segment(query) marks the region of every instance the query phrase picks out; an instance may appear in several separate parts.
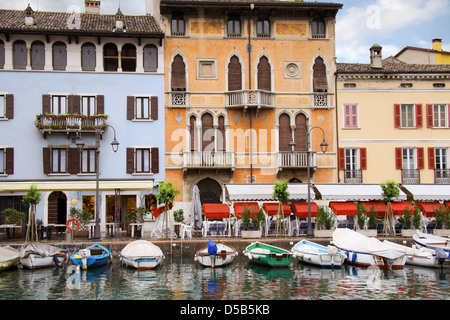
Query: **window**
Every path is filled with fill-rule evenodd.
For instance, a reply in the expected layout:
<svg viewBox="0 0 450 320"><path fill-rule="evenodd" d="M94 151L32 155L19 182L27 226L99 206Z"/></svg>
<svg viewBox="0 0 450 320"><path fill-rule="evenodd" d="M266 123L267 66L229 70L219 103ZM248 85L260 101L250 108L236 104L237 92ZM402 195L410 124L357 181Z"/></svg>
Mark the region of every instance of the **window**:
<svg viewBox="0 0 450 320"><path fill-rule="evenodd" d="M269 63L269 61L267 57L263 56L264 57L261 57L257 67L258 71L257 79L258 85L258 89L260 90L271 91L271 67Z"/></svg>
<svg viewBox="0 0 450 320"><path fill-rule="evenodd" d="M358 117L358 104L354 103L352 104L344 104L344 128L359 128Z"/></svg>
<svg viewBox="0 0 450 320"><path fill-rule="evenodd" d="M32 70L44 70L45 64L45 44L39 41L36 41L32 43L30 55L31 55L31 66Z"/></svg>
<svg viewBox="0 0 450 320"><path fill-rule="evenodd" d="M56 70L66 70L67 62L67 48L65 43L61 42L56 42L53 46L53 69Z"/></svg>
<svg viewBox="0 0 450 320"><path fill-rule="evenodd" d="M307 119L305 115L303 114L298 114L295 118L294 140L295 144L296 143L295 147L295 151L307 151Z"/></svg>
<svg viewBox="0 0 450 320"><path fill-rule="evenodd" d="M228 66L228 91L242 90L242 70L240 62L238 57L234 55L235 56L231 57L230 62Z"/></svg>
<svg viewBox="0 0 450 320"><path fill-rule="evenodd" d="M139 173L150 173L150 156L151 152L150 149L137 149L135 150L136 158L136 172Z"/></svg>
<svg viewBox="0 0 450 320"><path fill-rule="evenodd" d="M118 50L116 45L112 43L109 43L104 45L103 51L104 65L104 71L117 71L118 67Z"/></svg>
<svg viewBox="0 0 450 320"><path fill-rule="evenodd" d="M438 128L448 127L448 105L446 104L434 104L433 107L433 127Z"/></svg>
<svg viewBox="0 0 450 320"><path fill-rule="evenodd" d="M172 64L171 79L171 83L172 91L186 91L186 79L185 64L182 57L180 55L176 55L178 56L175 56Z"/></svg>
<svg viewBox="0 0 450 320"><path fill-rule="evenodd" d="M95 96L82 96L81 99L81 114L83 114L87 116L92 116L96 114L96 105L95 100L96 100Z"/></svg>
<svg viewBox="0 0 450 320"><path fill-rule="evenodd" d="M338 162L339 170L344 170L344 177L345 183L362 183L362 171L367 169L367 148L352 147L354 148L339 148L338 153Z"/></svg>
<svg viewBox="0 0 450 320"><path fill-rule="evenodd" d="M257 37L267 38L270 37L270 22L268 18L266 17L261 17L257 19L256 28Z"/></svg>
<svg viewBox="0 0 450 320"><path fill-rule="evenodd" d="M402 155L402 167L407 170L410 169L416 169L416 165L415 150L414 148L403 148Z"/></svg>
<svg viewBox="0 0 450 320"><path fill-rule="evenodd" d="M128 96L127 99L127 120L158 120L158 97L154 96Z"/></svg>
<svg viewBox="0 0 450 320"><path fill-rule="evenodd" d="M327 92L328 87L327 83L326 68L323 58L319 57L317 57L314 64L313 69L313 91L316 92Z"/></svg>
<svg viewBox="0 0 450 320"><path fill-rule="evenodd" d="M65 149L52 149L52 173L66 173L67 171L67 150Z"/></svg>
<svg viewBox="0 0 450 320"><path fill-rule="evenodd" d="M0 95L0 119L5 118L6 118L6 100L5 95Z"/></svg>
<svg viewBox="0 0 450 320"><path fill-rule="evenodd" d="M96 65L96 48L94 44L90 43L86 43L82 45L82 56L81 54L82 71L95 71Z"/></svg>
<svg viewBox="0 0 450 320"><path fill-rule="evenodd" d="M0 119L13 119L14 117L14 96L11 94L0 94Z"/></svg>
<svg viewBox="0 0 450 320"><path fill-rule="evenodd" d="M404 128L408 128L415 127L414 122L414 105L410 104L403 104L405 105L401 105L401 126Z"/></svg>
<svg viewBox="0 0 450 320"><path fill-rule="evenodd" d="M217 79L217 66L216 59L197 59L197 78L200 79Z"/></svg>
<svg viewBox="0 0 450 320"><path fill-rule="evenodd" d="M155 45L146 45L144 48L143 54L144 64L144 71L147 72L156 72L158 67L158 51Z"/></svg>
<svg viewBox="0 0 450 320"><path fill-rule="evenodd" d="M52 95L51 111L50 112L56 115L65 114L69 113L68 112L67 107L67 96L63 95Z"/></svg>
<svg viewBox="0 0 450 320"><path fill-rule="evenodd" d="M225 119L223 116L219 116L218 119L217 141L217 150L220 151L225 151L226 149L226 134L225 123Z"/></svg>
<svg viewBox="0 0 450 320"><path fill-rule="evenodd" d="M4 174L5 172L5 168L6 158L5 151L4 149L0 149L0 174Z"/></svg>
<svg viewBox="0 0 450 320"><path fill-rule="evenodd" d="M14 69L18 69L25 70L27 66L27 49L26 44L23 40L19 40L14 42L13 47L13 67Z"/></svg>
<svg viewBox="0 0 450 320"><path fill-rule="evenodd" d="M3 41L1 39L0 42L0 69L4 69L5 59L5 46Z"/></svg>
<svg viewBox="0 0 450 320"><path fill-rule="evenodd" d="M96 171L96 156L95 158L96 149L84 149L82 150L81 161L81 173L95 173Z"/></svg>
<svg viewBox="0 0 450 320"><path fill-rule="evenodd" d="M137 148L127 148L127 174L139 173L144 174L155 173L159 173L159 148L143 147Z"/></svg>
<svg viewBox="0 0 450 320"><path fill-rule="evenodd" d="M193 151L197 151L198 149L198 140L196 124L196 118L195 116L191 116L190 119L190 142L190 150Z"/></svg>
<svg viewBox="0 0 450 320"><path fill-rule="evenodd" d="M292 152L291 148L289 144L292 140L292 133L290 125L290 118L288 114L284 113L282 113L279 118L279 151L282 152Z"/></svg>
<svg viewBox="0 0 450 320"><path fill-rule="evenodd" d="M210 113L205 113L201 118L201 126L202 124L201 133L202 133L201 138L202 139L201 144L202 151L215 151L215 131L213 125L213 117Z"/></svg>
<svg viewBox="0 0 450 320"><path fill-rule="evenodd" d="M444 148L440 147L441 148L435 148L435 169L441 170L445 170L449 168L448 163L448 148Z"/></svg>
<svg viewBox="0 0 450 320"><path fill-rule="evenodd" d="M324 19L320 18L317 18L312 21L312 37L315 38L325 38L326 34L325 29L325 24Z"/></svg>
<svg viewBox="0 0 450 320"><path fill-rule="evenodd" d="M150 99L147 97L138 97L136 98L136 102L135 111L136 119L150 119L151 117Z"/></svg>
<svg viewBox="0 0 450 320"><path fill-rule="evenodd" d="M185 34L185 21L183 16L181 13L177 13L173 15L171 22L171 34L175 36L184 36Z"/></svg>
<svg viewBox="0 0 450 320"><path fill-rule="evenodd" d="M422 104L394 104L394 123L396 128L420 128L423 126L422 113Z"/></svg>
<svg viewBox="0 0 450 320"><path fill-rule="evenodd" d="M134 45L130 44L126 44L122 47L121 60L122 71L129 72L135 72L136 70L136 48Z"/></svg>
<svg viewBox="0 0 450 320"><path fill-rule="evenodd" d="M240 37L241 35L241 23L239 15L235 14L234 14L230 16L227 23L227 31L228 37Z"/></svg>
<svg viewBox="0 0 450 320"><path fill-rule="evenodd" d="M0 148L0 174L14 174L14 149L12 148Z"/></svg>

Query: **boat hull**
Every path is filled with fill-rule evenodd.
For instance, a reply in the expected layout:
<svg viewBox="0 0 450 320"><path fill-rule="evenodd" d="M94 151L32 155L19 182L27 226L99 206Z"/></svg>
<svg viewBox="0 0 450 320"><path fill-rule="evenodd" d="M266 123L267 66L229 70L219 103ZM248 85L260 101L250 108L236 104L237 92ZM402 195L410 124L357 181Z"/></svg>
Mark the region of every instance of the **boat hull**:
<svg viewBox="0 0 450 320"><path fill-rule="evenodd" d="M164 258L164 254L159 247L148 241L144 240L137 240L128 244L120 253L120 257L122 264L128 267L133 268L140 270L148 270L156 268L157 266L161 264Z"/></svg>
<svg viewBox="0 0 450 320"><path fill-rule="evenodd" d="M208 248L207 246L197 251L195 255L194 260L201 264L202 266L207 267L219 267L227 265L233 263L234 259L238 254L235 248L225 243L218 241L220 242L216 242L217 248L217 255L210 255L208 252Z"/></svg>
<svg viewBox="0 0 450 320"><path fill-rule="evenodd" d="M19 258L15 258L17 259L6 261L1 261L0 264L0 271L3 271L11 268L17 265L18 264L20 259Z"/></svg>
<svg viewBox="0 0 450 320"><path fill-rule="evenodd" d="M346 257L343 253L339 252L336 247L334 250L330 250L326 247L309 241L302 240L295 245L292 249L293 257L298 259L300 262L328 268L340 267L344 264Z"/></svg>
<svg viewBox="0 0 450 320"><path fill-rule="evenodd" d="M163 259L162 257L146 257L136 258L132 257L122 256L121 258L124 265L128 267L134 268L138 270L150 270L155 268L160 265Z"/></svg>
<svg viewBox="0 0 450 320"><path fill-rule="evenodd" d="M36 269L53 267L58 266L61 264L64 258L64 254L52 256L44 256L37 254L32 253L25 257L20 259L20 264L24 267L28 269Z"/></svg>
<svg viewBox="0 0 450 320"><path fill-rule="evenodd" d="M442 237L429 234L422 233L420 232L416 232L413 236L413 241L418 245L425 248L432 249L434 250L438 248L444 250L445 252L450 253L450 239Z"/></svg>
<svg viewBox="0 0 450 320"><path fill-rule="evenodd" d="M394 259L390 259L383 257L375 255L369 253L359 252L348 250L345 251L341 250L343 252L347 255L346 263L350 265L358 267L367 268L371 266L376 266L381 269L386 270L390 268L394 270L403 269L406 262L406 255Z"/></svg>
<svg viewBox="0 0 450 320"><path fill-rule="evenodd" d="M100 267L105 265L109 262L110 258L110 251L97 243L84 249L70 256L70 258L73 264L79 266L83 269L88 269ZM98 252L100 249L101 253L99 255Z"/></svg>
<svg viewBox="0 0 450 320"><path fill-rule="evenodd" d="M257 242L249 245L244 251L244 255L249 258L250 262L262 265L273 267L287 267L291 262L293 257L292 253L287 250L277 247Z"/></svg>

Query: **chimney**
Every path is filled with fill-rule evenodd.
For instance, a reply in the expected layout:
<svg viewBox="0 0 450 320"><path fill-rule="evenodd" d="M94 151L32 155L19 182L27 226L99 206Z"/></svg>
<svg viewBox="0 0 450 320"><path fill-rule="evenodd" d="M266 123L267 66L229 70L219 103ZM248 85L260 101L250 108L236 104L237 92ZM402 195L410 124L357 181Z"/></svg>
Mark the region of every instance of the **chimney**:
<svg viewBox="0 0 450 320"><path fill-rule="evenodd" d="M442 39L439 39L437 38L432 40L432 49L435 51L442 51Z"/></svg>
<svg viewBox="0 0 450 320"><path fill-rule="evenodd" d="M119 8L115 16L116 28L116 30L124 30L124 16L120 9L121 8Z"/></svg>
<svg viewBox="0 0 450 320"><path fill-rule="evenodd" d="M100 0L85 0L85 11L86 13L95 14L99 14L100 12Z"/></svg>
<svg viewBox="0 0 450 320"><path fill-rule="evenodd" d="M382 48L380 45L376 44L374 44L370 49L371 68L382 68Z"/></svg>
<svg viewBox="0 0 450 320"><path fill-rule="evenodd" d="M31 7L29 3L28 6L25 10L25 25L29 26L34 25L34 12Z"/></svg>

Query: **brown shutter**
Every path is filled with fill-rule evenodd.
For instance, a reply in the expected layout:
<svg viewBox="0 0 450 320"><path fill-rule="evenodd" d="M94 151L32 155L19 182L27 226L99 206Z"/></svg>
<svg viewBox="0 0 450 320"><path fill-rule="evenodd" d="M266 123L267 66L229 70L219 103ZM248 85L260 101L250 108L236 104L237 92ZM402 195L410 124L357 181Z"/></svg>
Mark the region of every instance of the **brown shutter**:
<svg viewBox="0 0 450 320"><path fill-rule="evenodd" d="M159 149L157 148L152 148L151 151L151 162L152 160L151 167L152 173L159 173Z"/></svg>
<svg viewBox="0 0 450 320"><path fill-rule="evenodd" d="M185 63L183 62L183 58L179 55L177 55L174 59L173 63L172 64L171 84L172 90L185 90L186 88L186 82Z"/></svg>
<svg viewBox="0 0 450 320"><path fill-rule="evenodd" d="M50 164L51 156L50 151L52 150L49 148L43 148L43 166L44 174L50 174L51 172L51 168Z"/></svg>
<svg viewBox="0 0 450 320"><path fill-rule="evenodd" d="M345 148L339 148L338 151L338 170L345 170Z"/></svg>
<svg viewBox="0 0 450 320"><path fill-rule="evenodd" d="M402 148L395 148L395 159L396 169L399 170L403 169L402 166Z"/></svg>
<svg viewBox="0 0 450 320"><path fill-rule="evenodd" d="M417 148L417 159L418 157L417 165L417 169L424 169L425 165L424 164L424 148Z"/></svg>
<svg viewBox="0 0 450 320"><path fill-rule="evenodd" d="M321 57L317 57L315 61L313 68L313 91L316 92L326 92L328 88L327 80L326 75L326 68L323 60Z"/></svg>
<svg viewBox="0 0 450 320"><path fill-rule="evenodd" d="M214 135L213 135L211 130L213 129L213 118L211 114L207 113L205 113L202 117L201 119L202 123L202 148L203 152L206 148L206 147L211 145L210 144L214 145ZM215 149L213 148L209 147L207 151L212 151Z"/></svg>
<svg viewBox="0 0 450 320"><path fill-rule="evenodd" d="M104 96L105 95L97 95L97 114L105 114Z"/></svg>
<svg viewBox="0 0 450 320"><path fill-rule="evenodd" d="M271 91L271 69L267 57L262 56L260 60L258 66L258 89L261 90Z"/></svg>
<svg viewBox="0 0 450 320"><path fill-rule="evenodd" d="M284 152L292 151L290 150L289 143L291 142L292 138L290 126L290 119L288 115L284 113L280 115L279 120L279 151Z"/></svg>
<svg viewBox="0 0 450 320"><path fill-rule="evenodd" d="M134 165L134 148L127 148L126 156L127 168L127 173L130 174L134 173L135 170Z"/></svg>
<svg viewBox="0 0 450 320"><path fill-rule="evenodd" d="M43 115L50 113L51 113L51 96L46 94L42 96L42 109Z"/></svg>
<svg viewBox="0 0 450 320"><path fill-rule="evenodd" d="M426 107L427 127L429 128L433 128L433 105L431 104L427 104Z"/></svg>
<svg viewBox="0 0 450 320"><path fill-rule="evenodd" d="M228 68L228 90L230 91L241 90L242 88L242 69L238 57L234 56L230 59L230 62Z"/></svg>
<svg viewBox="0 0 450 320"><path fill-rule="evenodd" d="M218 121L218 141L217 145L218 151L225 151L226 149L226 145L225 126L225 120L223 116L219 116Z"/></svg>
<svg viewBox="0 0 450 320"><path fill-rule="evenodd" d="M69 113L74 114L81 114L81 97L78 95L73 95L69 97L73 98L71 99L71 110L69 106Z"/></svg>
<svg viewBox="0 0 450 320"><path fill-rule="evenodd" d="M415 105L416 109L416 127L418 128L422 128L423 126L423 121L422 108L422 104L417 104Z"/></svg>
<svg viewBox="0 0 450 320"><path fill-rule="evenodd" d="M6 111L5 115L7 119L13 119L14 117L14 96L11 94L6 94L5 98L6 100Z"/></svg>
<svg viewBox="0 0 450 320"><path fill-rule="evenodd" d="M158 120L158 97L156 96L152 96L151 99L151 119L156 120Z"/></svg>
<svg viewBox="0 0 450 320"><path fill-rule="evenodd" d="M198 149L196 130L196 120L195 116L191 116L190 119L190 145L191 151L197 151Z"/></svg>
<svg viewBox="0 0 450 320"><path fill-rule="evenodd" d="M429 147L428 150L428 169L434 170L435 168L435 148L433 147Z"/></svg>
<svg viewBox="0 0 450 320"><path fill-rule="evenodd" d="M69 163L68 164L68 172L71 174L78 174L80 171L80 151L76 148L68 148Z"/></svg>
<svg viewBox="0 0 450 320"><path fill-rule="evenodd" d="M296 127L294 130L294 140L296 144L295 147L295 151L307 151L307 145L306 122L307 124L306 116L303 114L298 114L295 119L295 123Z"/></svg>
<svg viewBox="0 0 450 320"><path fill-rule="evenodd" d="M6 174L11 175L9 174L14 174L14 148L7 148L5 149L6 153Z"/></svg>
<svg viewBox="0 0 450 320"><path fill-rule="evenodd" d="M360 148L360 169L363 170L367 170L367 149L365 148Z"/></svg>
<svg viewBox="0 0 450 320"><path fill-rule="evenodd" d="M133 120L134 118L134 97L132 96L128 96L127 99L127 120Z"/></svg>
<svg viewBox="0 0 450 320"><path fill-rule="evenodd" d="M401 119L400 104L394 104L394 127L396 128L400 128L401 126Z"/></svg>
<svg viewBox="0 0 450 320"><path fill-rule="evenodd" d="M449 128L450 126L450 104L447 104L448 118L448 122L447 120L448 123Z"/></svg>

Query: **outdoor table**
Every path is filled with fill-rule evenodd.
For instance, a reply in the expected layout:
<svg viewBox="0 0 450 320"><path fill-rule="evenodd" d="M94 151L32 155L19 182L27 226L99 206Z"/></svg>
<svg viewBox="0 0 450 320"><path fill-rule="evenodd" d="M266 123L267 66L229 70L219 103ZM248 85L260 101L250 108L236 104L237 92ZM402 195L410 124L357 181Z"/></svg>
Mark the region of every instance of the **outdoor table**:
<svg viewBox="0 0 450 320"><path fill-rule="evenodd" d="M13 233L13 238L15 235L15 229L19 228L20 230L22 227L23 226L19 226L11 224L3 224L5 225L0 225L0 229L6 229L6 231L5 235L7 239L10 238L10 229L12 229Z"/></svg>
<svg viewBox="0 0 450 320"><path fill-rule="evenodd" d="M143 223L130 223L131 229L131 237L134 238L135 230L135 229L137 230L140 225L141 229L143 225Z"/></svg>

